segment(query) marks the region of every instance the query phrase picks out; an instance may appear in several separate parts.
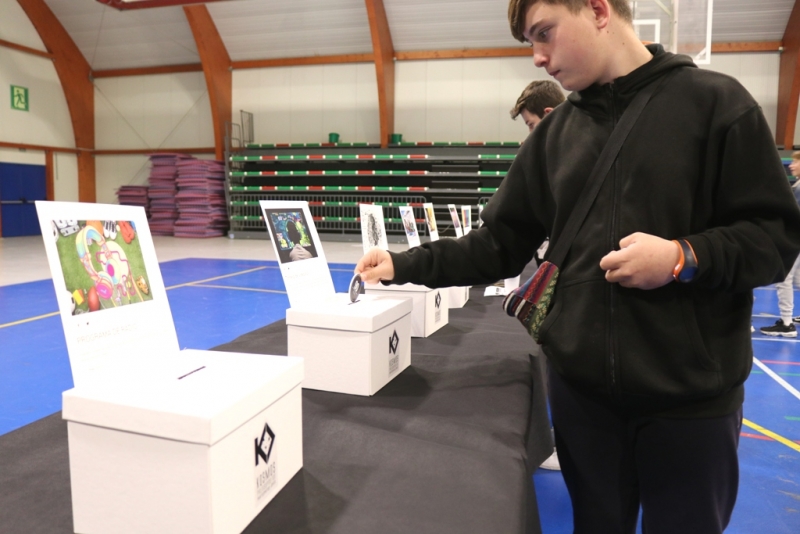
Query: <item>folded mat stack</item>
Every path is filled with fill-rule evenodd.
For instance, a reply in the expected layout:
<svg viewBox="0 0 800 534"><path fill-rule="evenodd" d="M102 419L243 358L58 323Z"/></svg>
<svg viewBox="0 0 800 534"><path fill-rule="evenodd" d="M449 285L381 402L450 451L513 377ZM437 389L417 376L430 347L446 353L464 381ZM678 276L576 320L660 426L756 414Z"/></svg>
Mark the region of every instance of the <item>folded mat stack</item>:
<svg viewBox="0 0 800 534"><path fill-rule="evenodd" d="M179 217L174 226L174 235L178 237L212 237L225 235L229 227L225 196L225 170L224 163L216 160L201 160L193 158L186 158L177 162L177 208Z"/></svg>
<svg viewBox="0 0 800 534"><path fill-rule="evenodd" d="M152 235L170 236L174 234L174 224L178 217L178 213L175 198L177 191L176 181L177 173L177 164L180 160L191 157L181 154L154 154L150 156L151 168L149 179L150 186L148 194L150 201L150 213L149 224Z"/></svg>
<svg viewBox="0 0 800 534"><path fill-rule="evenodd" d="M148 186L121 186L116 192L119 204L124 205L139 206L144 207L149 217L149 209Z"/></svg>

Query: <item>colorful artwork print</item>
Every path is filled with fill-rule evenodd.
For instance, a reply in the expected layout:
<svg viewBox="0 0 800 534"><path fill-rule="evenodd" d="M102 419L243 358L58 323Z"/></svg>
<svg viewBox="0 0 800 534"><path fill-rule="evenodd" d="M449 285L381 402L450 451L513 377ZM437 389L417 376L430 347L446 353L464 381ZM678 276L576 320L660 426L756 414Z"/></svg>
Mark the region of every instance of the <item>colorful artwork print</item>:
<svg viewBox="0 0 800 534"><path fill-rule="evenodd" d="M438 232L434 211L432 204L424 204L424 208L426 221L430 232Z"/></svg>
<svg viewBox="0 0 800 534"><path fill-rule="evenodd" d="M65 284L72 300L72 315L109 309L153 299L141 249L136 235L135 226L129 221L69 220L56 220L52 222L53 235L57 248Z"/></svg>
<svg viewBox="0 0 800 534"><path fill-rule="evenodd" d="M268 209L264 212L268 218L270 230L277 246L280 262L283 263L303 260L317 257L318 255L302 210L293 210L289 211L283 210Z"/></svg>

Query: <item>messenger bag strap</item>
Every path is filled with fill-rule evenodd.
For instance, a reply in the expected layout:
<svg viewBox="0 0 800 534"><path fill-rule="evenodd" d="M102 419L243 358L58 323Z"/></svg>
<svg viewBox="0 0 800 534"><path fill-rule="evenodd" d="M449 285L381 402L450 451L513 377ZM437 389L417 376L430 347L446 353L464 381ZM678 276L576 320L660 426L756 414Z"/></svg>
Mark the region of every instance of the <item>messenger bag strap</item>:
<svg viewBox="0 0 800 534"><path fill-rule="evenodd" d="M643 89L639 91L623 114L602 151L560 235L558 235L552 252L546 259L563 269L563 263L570 247L580 228L585 220L621 148L641 113L657 89L663 85L672 75L674 71L662 78L660 82L652 83Z"/></svg>

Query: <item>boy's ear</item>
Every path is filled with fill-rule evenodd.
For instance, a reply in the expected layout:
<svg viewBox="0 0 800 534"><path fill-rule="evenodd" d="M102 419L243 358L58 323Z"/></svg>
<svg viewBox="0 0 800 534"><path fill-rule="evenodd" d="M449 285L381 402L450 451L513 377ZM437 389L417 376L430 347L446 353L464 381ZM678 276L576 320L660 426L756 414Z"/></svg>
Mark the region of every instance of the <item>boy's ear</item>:
<svg viewBox="0 0 800 534"><path fill-rule="evenodd" d="M595 24L598 29L603 29L608 25L610 18L611 8L607 0L587 0L588 6L593 12Z"/></svg>
<svg viewBox="0 0 800 534"><path fill-rule="evenodd" d="M544 113L544 117L545 116L555 109L552 107L547 107L543 109Z"/></svg>

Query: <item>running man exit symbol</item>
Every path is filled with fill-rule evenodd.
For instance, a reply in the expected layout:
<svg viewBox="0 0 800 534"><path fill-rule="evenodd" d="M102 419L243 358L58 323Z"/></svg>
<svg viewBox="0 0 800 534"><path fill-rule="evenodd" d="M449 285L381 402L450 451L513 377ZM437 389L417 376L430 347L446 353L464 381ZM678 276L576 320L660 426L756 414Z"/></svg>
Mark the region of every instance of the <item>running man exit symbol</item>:
<svg viewBox="0 0 800 534"><path fill-rule="evenodd" d="M25 111L29 111L28 89L24 87L17 86L11 85L11 105L12 109L20 110Z"/></svg>

